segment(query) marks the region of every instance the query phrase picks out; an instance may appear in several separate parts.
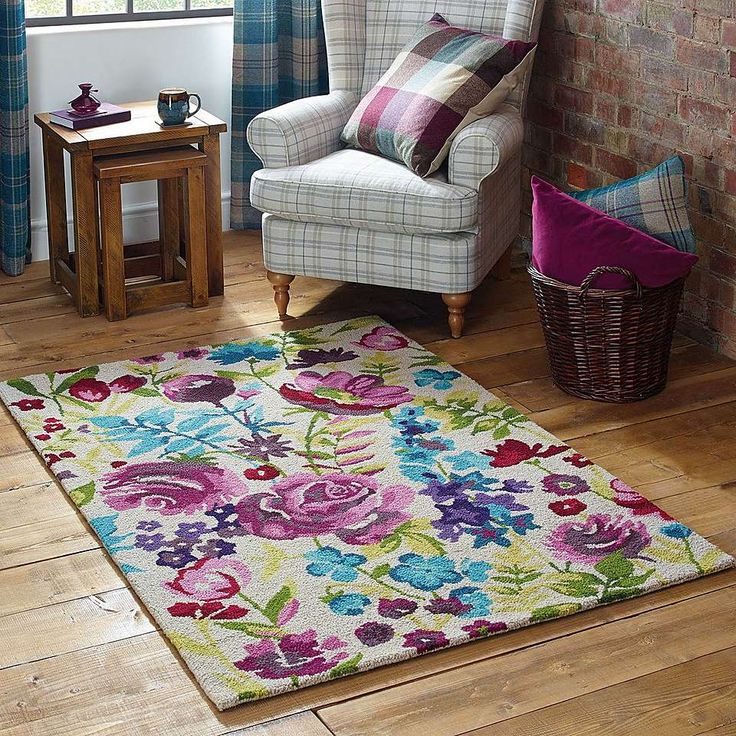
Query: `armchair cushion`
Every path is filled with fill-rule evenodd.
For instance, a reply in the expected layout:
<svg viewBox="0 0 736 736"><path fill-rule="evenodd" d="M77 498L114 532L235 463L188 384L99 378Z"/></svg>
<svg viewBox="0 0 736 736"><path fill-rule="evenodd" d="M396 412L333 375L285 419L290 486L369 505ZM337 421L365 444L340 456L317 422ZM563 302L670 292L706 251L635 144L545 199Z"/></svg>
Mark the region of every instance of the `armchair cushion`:
<svg viewBox="0 0 736 736"><path fill-rule="evenodd" d="M382 77L360 102L344 129L341 139L349 145L402 162L421 177L436 171L446 157L453 137L470 123L493 112L524 77L525 70L531 62L536 44L506 39L452 26L438 13L420 27Z"/></svg>
<svg viewBox="0 0 736 736"><path fill-rule="evenodd" d="M256 116L247 128L247 139L251 148L267 168L302 165L340 149L340 133L358 101L354 92L336 91L328 95L316 96L297 100L269 110Z"/></svg>
<svg viewBox="0 0 736 736"><path fill-rule="evenodd" d="M519 155L524 135L523 121L519 112L514 106L505 104L501 106L494 114L471 123L454 138L450 149L448 161L448 179L451 183L478 189L483 179L497 170L513 156Z"/></svg>
<svg viewBox="0 0 736 736"><path fill-rule="evenodd" d="M448 184L440 175L424 179L418 177L401 164L359 150L345 149L304 165L256 171L251 182L251 203L259 210L292 220L325 223L398 233L440 233L473 230L477 220L478 192L468 187Z"/></svg>

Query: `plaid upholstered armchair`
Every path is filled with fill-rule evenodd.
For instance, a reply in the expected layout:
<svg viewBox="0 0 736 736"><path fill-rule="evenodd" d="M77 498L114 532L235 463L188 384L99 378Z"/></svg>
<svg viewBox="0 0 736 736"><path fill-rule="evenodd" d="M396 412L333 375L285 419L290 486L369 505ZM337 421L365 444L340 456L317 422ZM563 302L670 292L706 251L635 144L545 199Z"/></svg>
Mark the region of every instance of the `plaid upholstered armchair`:
<svg viewBox="0 0 736 736"><path fill-rule="evenodd" d="M449 324L454 338L462 335L465 309L473 291L495 265L499 274L509 270L511 246L518 234L521 201L520 175L523 132L522 111L530 74L495 113L468 125L453 141L445 168L424 180L400 163L340 145L340 133L362 96L375 84L419 25L439 11L451 24L518 40L537 40L543 0L322 0L331 94L291 102L257 116L248 127L248 142L266 167L253 175L250 202L263 213L263 256L281 319L286 317L290 285L296 274L440 293L449 310Z"/></svg>

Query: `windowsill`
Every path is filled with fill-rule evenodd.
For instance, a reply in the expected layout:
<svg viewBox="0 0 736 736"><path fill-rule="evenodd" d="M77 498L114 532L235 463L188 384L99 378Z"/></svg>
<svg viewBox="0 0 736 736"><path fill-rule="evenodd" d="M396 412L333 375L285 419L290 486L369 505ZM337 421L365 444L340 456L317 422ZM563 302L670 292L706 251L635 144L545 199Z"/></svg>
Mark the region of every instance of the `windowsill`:
<svg viewBox="0 0 736 736"><path fill-rule="evenodd" d="M190 18L155 20L138 20L103 23L84 23L65 25L36 26L27 28L26 32L28 36L38 36L64 33L93 32L116 30L125 30L138 31L166 27L201 25L233 24L233 15L220 15L211 17Z"/></svg>

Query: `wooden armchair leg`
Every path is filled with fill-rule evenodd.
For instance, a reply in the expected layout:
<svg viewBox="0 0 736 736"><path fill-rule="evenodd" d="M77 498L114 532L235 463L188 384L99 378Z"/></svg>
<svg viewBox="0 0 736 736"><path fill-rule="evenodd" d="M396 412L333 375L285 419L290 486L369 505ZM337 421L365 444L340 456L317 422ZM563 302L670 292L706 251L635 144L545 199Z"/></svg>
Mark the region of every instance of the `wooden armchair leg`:
<svg viewBox="0 0 736 736"><path fill-rule="evenodd" d="M453 338L461 338L464 324L464 312L471 299L472 292L463 292L465 293L446 294L442 294L442 298L449 310L448 321Z"/></svg>
<svg viewBox="0 0 736 736"><path fill-rule="evenodd" d="M491 270L491 275L498 280L506 280L510 278L513 252L513 243L504 252Z"/></svg>
<svg viewBox="0 0 736 736"><path fill-rule="evenodd" d="M284 320L288 318L287 309L290 298L289 292L290 284L296 276L267 271L267 278L273 287L274 293L274 301L278 309L279 319Z"/></svg>

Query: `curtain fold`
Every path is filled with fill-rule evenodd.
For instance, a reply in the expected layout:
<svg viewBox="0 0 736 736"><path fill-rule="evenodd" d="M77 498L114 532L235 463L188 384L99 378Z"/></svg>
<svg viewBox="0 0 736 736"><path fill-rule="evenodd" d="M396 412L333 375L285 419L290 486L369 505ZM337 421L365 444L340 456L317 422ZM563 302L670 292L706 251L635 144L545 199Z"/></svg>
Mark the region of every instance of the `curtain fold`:
<svg viewBox="0 0 736 736"><path fill-rule="evenodd" d="M30 213L29 202L30 190L29 123L25 25L23 0L0 0L0 231L2 236L1 253L2 270L9 275L20 275L31 258L30 241Z"/></svg>
<svg viewBox="0 0 736 736"><path fill-rule="evenodd" d="M236 229L260 228L261 216L249 203L250 175L263 166L246 143L247 124L260 112L293 100L327 91L327 68L320 0L235 0L231 149L232 184L231 191L231 228Z"/></svg>

